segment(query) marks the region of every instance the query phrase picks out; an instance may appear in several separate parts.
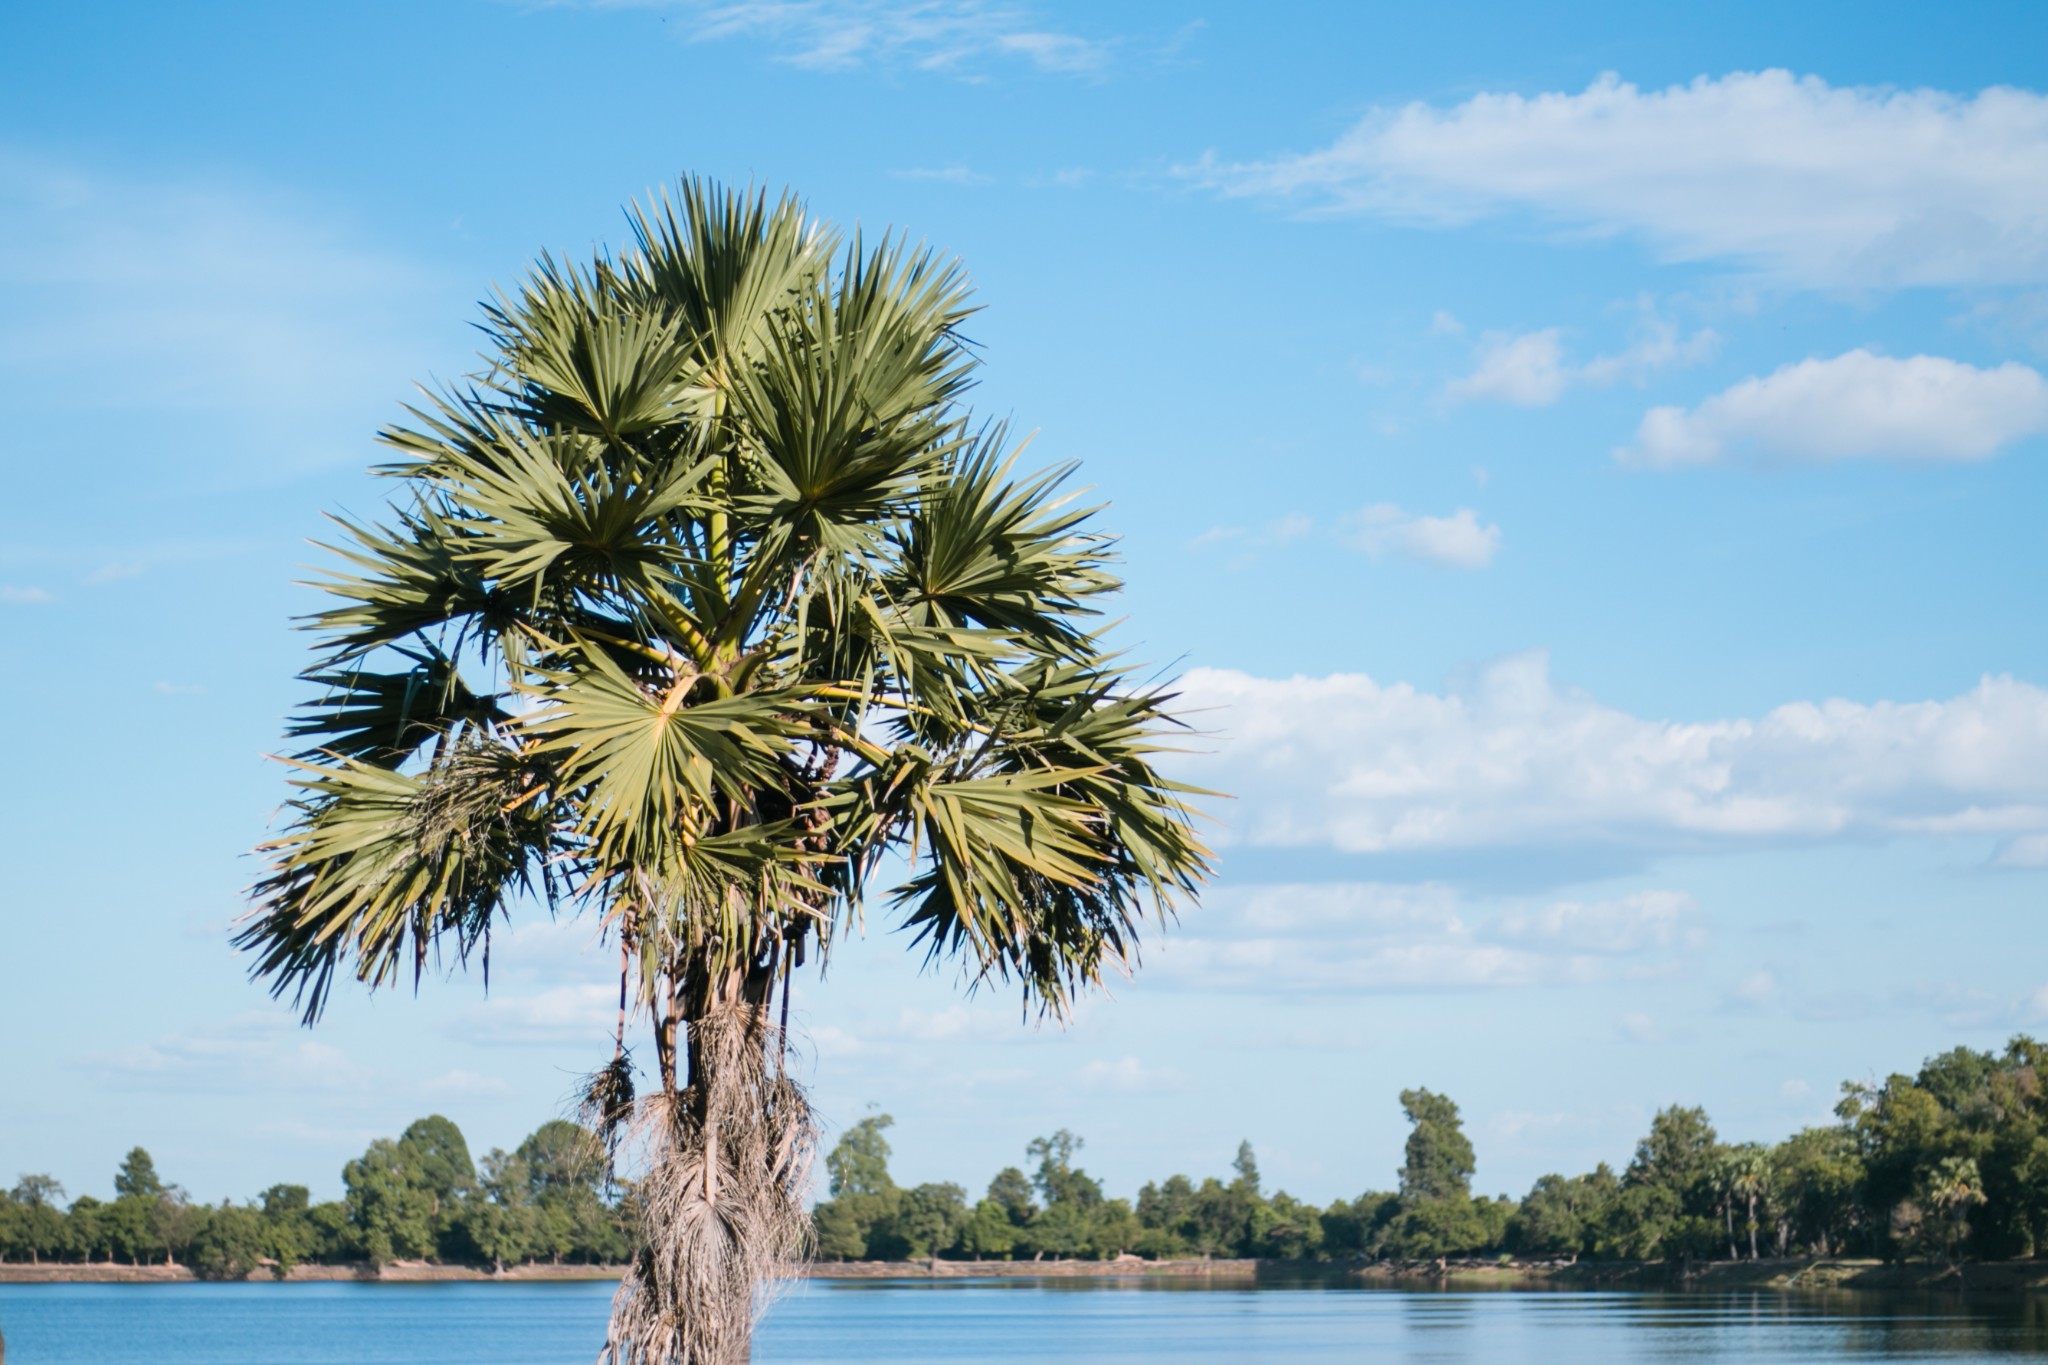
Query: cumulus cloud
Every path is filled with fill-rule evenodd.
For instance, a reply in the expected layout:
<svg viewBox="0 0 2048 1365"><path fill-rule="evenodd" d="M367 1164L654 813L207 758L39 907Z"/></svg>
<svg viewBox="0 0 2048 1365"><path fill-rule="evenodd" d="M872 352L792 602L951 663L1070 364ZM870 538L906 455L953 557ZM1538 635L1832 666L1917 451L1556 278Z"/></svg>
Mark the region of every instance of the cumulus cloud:
<svg viewBox="0 0 2048 1365"><path fill-rule="evenodd" d="M2011 361L1988 370L1928 354L1898 360L1858 348L1832 359L1809 359L1782 367L1768 376L1747 379L1691 408L1655 407L1643 417L1633 445L1616 452L1623 462L1662 467L1711 463L1738 457L1795 461L1828 461L1864 457L1940 461L1985 460L2014 442L2048 431L2048 382L2034 369Z"/></svg>
<svg viewBox="0 0 2048 1365"><path fill-rule="evenodd" d="M988 58L1012 60L1047 73L1086 74L1102 71L1110 59L1110 44L1043 27L1027 7L984 0L565 0L598 9L659 8L688 20L687 34L696 42L747 37L768 44L778 60L800 67L819 70L845 70L871 65L966 73Z"/></svg>
<svg viewBox="0 0 2048 1365"><path fill-rule="evenodd" d="M1445 517L1411 514L1391 502L1372 505L1352 515L1347 522L1349 543L1376 559L1392 555L1438 566L1478 570L1490 564L1501 543L1501 529L1495 524L1481 524L1475 511L1464 507Z"/></svg>
<svg viewBox="0 0 2048 1365"><path fill-rule="evenodd" d="M1659 976L1703 941L1693 898L1675 891L1647 891L1598 902L1475 905L1444 883L1336 883L1223 885L1206 894L1201 912L1161 945L1148 967L1148 979L1204 989L1240 991L1481 989Z"/></svg>
<svg viewBox="0 0 2048 1365"><path fill-rule="evenodd" d="M1218 839L1240 845L1332 849L1359 854L1503 848L1619 848L1654 851L1917 834L2004 836L2022 841L2048 831L2048 689L1999 675L1950 700L1862 703L1843 700L1789 702L1761 717L1682 722L1635 716L1551 680L1546 653L1534 651L1499 659L1438 694L1357 674L1267 679L1232 670L1196 669L1181 682L1183 703L1215 737L1213 752L1184 759L1181 774L1203 786L1234 794Z"/></svg>
<svg viewBox="0 0 2048 1365"><path fill-rule="evenodd" d="M1449 108L1420 103L1372 112L1327 148L1259 163L1224 165L1209 157L1185 173L1226 193L1283 198L1331 212L1369 214L1425 224L1456 224L1507 211L1526 212L1582 235L1639 234L1667 260L1738 262L1791 282L1815 285L1932 285L2037 281L2048 277L2048 96L2004 87L1969 96L1928 89L1835 87L1818 78L1773 70L1713 77L1649 91L1606 74L1580 93L1480 94Z"/></svg>

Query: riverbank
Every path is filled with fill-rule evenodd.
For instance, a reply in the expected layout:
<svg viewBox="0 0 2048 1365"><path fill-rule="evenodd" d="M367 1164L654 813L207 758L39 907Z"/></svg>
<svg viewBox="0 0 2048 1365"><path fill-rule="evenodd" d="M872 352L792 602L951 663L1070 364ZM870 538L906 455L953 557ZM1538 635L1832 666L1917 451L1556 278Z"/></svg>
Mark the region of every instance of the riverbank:
<svg viewBox="0 0 2048 1365"><path fill-rule="evenodd" d="M1345 1265L1317 1262L1234 1260L1152 1261L1131 1257L1107 1261L1025 1261L817 1262L798 1273L805 1278L839 1280L1107 1279L1172 1279L1253 1285L1313 1282L1458 1289L1619 1289L1724 1292L1736 1290L2018 1293L2048 1292L2048 1260L1954 1265L1804 1258L1692 1262L1469 1262ZM497 1273L472 1267L399 1261L379 1269L366 1265L300 1265L283 1282L487 1282L520 1283L617 1280L623 1266L525 1264ZM184 1265L50 1264L0 1263L0 1284L107 1283L157 1284L193 1282L201 1278ZM274 1282L268 1271L258 1271L249 1282Z"/></svg>

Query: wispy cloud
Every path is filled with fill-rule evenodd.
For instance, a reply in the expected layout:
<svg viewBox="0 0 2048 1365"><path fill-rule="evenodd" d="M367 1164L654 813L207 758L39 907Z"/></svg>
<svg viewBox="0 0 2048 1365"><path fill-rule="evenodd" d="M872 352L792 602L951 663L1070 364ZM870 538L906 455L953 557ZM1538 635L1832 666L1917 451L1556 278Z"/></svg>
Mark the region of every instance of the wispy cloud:
<svg viewBox="0 0 2048 1365"><path fill-rule="evenodd" d="M15 584L0 584L0 603L19 605L40 605L52 602L54 598L50 591L40 586Z"/></svg>
<svg viewBox="0 0 2048 1365"><path fill-rule="evenodd" d="M1522 904L1473 903L1448 884L1340 882L1217 887L1206 896L1202 912L1157 950L1147 977L1180 987L1265 993L1332 990L1426 991L1510 988L1665 977L1704 942L1695 902L1683 893L1656 889L1602 901Z"/></svg>
<svg viewBox="0 0 2048 1365"><path fill-rule="evenodd" d="M1475 570L1488 567L1500 547L1503 535L1497 524L1482 523L1474 509L1460 508L1448 516L1414 515L1391 503L1373 504L1351 515L1345 522L1349 544L1375 558L1391 555L1441 567Z"/></svg>
<svg viewBox="0 0 2048 1365"><path fill-rule="evenodd" d="M422 372L433 349L420 307L436 282L419 266L349 239L321 210L243 188L98 173L0 148L0 389L11 388L94 410L141 410L157 419L195 417L214 423L226 447L236 438L290 431L289 457L307 461L341 452L319 448L321 423L369 426L369 406L379 412ZM265 446L267 468L280 464L280 447Z"/></svg>
<svg viewBox="0 0 2048 1365"><path fill-rule="evenodd" d="M686 34L694 41L749 39L768 45L778 61L815 70L845 70L871 66L905 68L974 77L993 64L1007 63L1046 73L1093 76L1108 67L1114 44L1047 26L1032 7L983 0L559 0L598 9L659 8L686 20Z"/></svg>
<svg viewBox="0 0 2048 1365"><path fill-rule="evenodd" d="M1529 212L1580 235L1639 234L1668 260L1736 262L1794 284L1887 286L2030 282L2048 279L2048 96L2000 86L1970 97L1937 90L1844 87L1771 69L1646 90L1607 74L1580 93L1482 93L1450 108L1421 103L1371 113L1326 149L1259 162L1225 165L1209 157L1182 173L1228 194L1267 197L1330 213L1368 214L1423 224L1452 225L1511 211Z"/></svg>
<svg viewBox="0 0 2048 1365"><path fill-rule="evenodd" d="M1642 419L1633 445L1616 452L1622 462L1662 467L1714 463L1733 458L1817 462L1868 457L1928 461L1968 461L1988 459L2015 442L2048 432L2048 379L2016 361L1986 369L1928 354L1898 360L1859 349L1828 359L1809 359L1784 366L1767 376L1747 379L1689 409L1672 406L1652 408Z"/></svg>
<svg viewBox="0 0 2048 1365"><path fill-rule="evenodd" d="M1101 1059L1092 1060L1083 1066L1076 1076L1081 1088L1122 1093L1153 1093L1184 1088L1187 1078L1178 1070L1168 1067L1152 1067L1143 1063L1136 1057L1127 1055L1113 1061Z"/></svg>
<svg viewBox="0 0 2048 1365"><path fill-rule="evenodd" d="M973 170L967 166L958 164L935 168L912 168L890 172L897 179L947 184L963 187L975 187L993 183L993 177Z"/></svg>
<svg viewBox="0 0 2048 1365"><path fill-rule="evenodd" d="M1475 370L1445 385L1444 397L1451 402L1487 400L1529 407L1546 406L1557 401L1571 385L1602 387L1619 382L1643 383L1649 375L1662 369L1697 364L1709 358L1719 346L1720 336L1708 328L1685 335L1670 321L1652 317L1644 319L1628 346L1615 353L1599 355L1583 363L1570 363L1565 354L1562 329L1554 327L1521 333L1490 331L1482 335L1475 351Z"/></svg>

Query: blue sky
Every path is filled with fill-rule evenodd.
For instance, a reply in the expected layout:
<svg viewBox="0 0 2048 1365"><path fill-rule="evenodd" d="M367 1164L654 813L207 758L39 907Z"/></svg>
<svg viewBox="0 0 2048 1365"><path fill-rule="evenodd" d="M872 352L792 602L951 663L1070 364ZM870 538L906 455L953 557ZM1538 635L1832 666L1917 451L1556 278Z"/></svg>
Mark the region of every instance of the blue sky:
<svg viewBox="0 0 2048 1365"><path fill-rule="evenodd" d="M102 1197L129 1144L208 1200L295 1178L335 1194L345 1159L426 1111L450 1114L479 1148L516 1143L605 1051L603 964L582 924L522 923L500 944L488 997L473 977L342 1003L310 1034L248 982L226 939L284 780L270 761L305 652L290 626L326 510L374 511L371 434L418 383L473 365L475 301L545 248L574 255L622 238L621 204L687 172L798 189L828 219L905 230L965 259L980 289L981 411L1013 417L1045 460L1077 458L1125 540L1129 648L1179 672L1204 739L1186 774L1236 797L1214 809L1223 871L1206 901L1066 1033L1020 1025L1014 1001L923 973L884 920L797 995L817 1101L832 1123L892 1112L899 1178L981 1183L1036 1135L1066 1125L1115 1194L1174 1170L1214 1174L1249 1137L1271 1182L1320 1201L1388 1184L1400 1155L1399 1089L1428 1084L1464 1106L1488 1191L1625 1156L1656 1106L1702 1102L1731 1138L1774 1138L1827 1115L1836 1085L2048 1024L2048 635L2042 624L2048 399L2048 13L2034 5L1095 6L931 0L479 4L10 6L0 17L0 605L8 743L0 953L0 1177L40 1170Z"/></svg>

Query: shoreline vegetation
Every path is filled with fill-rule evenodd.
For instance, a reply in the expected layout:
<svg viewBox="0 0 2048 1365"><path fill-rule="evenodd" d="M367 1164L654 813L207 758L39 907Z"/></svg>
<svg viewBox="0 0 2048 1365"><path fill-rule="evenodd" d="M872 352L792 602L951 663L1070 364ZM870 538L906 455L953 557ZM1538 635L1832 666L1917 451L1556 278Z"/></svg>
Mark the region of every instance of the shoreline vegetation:
<svg viewBox="0 0 2048 1365"><path fill-rule="evenodd" d="M1601 1290L1972 1293L1980 1295L2048 1291L2048 1260L1978 1263L1892 1262L1863 1258L1787 1257L1745 1261L1632 1261L1526 1262L1512 1259L1353 1263L1249 1258L1164 1260L1127 1256L1116 1260L986 1261L813 1261L792 1269L791 1279L876 1281L957 1280L1195 1280L1232 1285L1421 1288L1450 1290ZM415 1260L385 1264L302 1264L254 1283L529 1283L618 1281L627 1266L532 1263L496 1270ZM212 1282L188 1265L44 1264L0 1263L0 1284L188 1284Z"/></svg>
<svg viewBox="0 0 2048 1365"><path fill-rule="evenodd" d="M1475 1154L1451 1099L1420 1088L1399 1095L1411 1125L1395 1187L1319 1206L1264 1187L1251 1143L1241 1144L1227 1178L1175 1175L1114 1199L1077 1163L1083 1140L1064 1129L1026 1145L1027 1167L1000 1170L977 1202L952 1182L900 1187L890 1172L889 1115L875 1113L846 1129L825 1159L829 1193L809 1214L815 1262L795 1272L823 1278L1131 1276L1597 1287L1748 1287L2023 1290L2048 1286L2048 1047L2022 1034L1999 1053L1954 1049L1879 1084L1846 1083L1833 1124L1803 1130L1774 1145L1721 1142L1703 1109L1671 1106L1657 1113L1624 1169L1541 1177L1522 1199L1473 1193ZM114 1179L115 1199L72 1199L50 1176L26 1175L0 1198L0 1282L290 1279L616 1279L632 1265L641 1193L631 1181L609 1181L601 1142L574 1122L550 1120L510 1152L494 1149L475 1162L457 1125L435 1115L371 1146L343 1169L344 1199L313 1203L305 1186L275 1185L245 1204L200 1205L159 1177L148 1151L131 1150Z"/></svg>

